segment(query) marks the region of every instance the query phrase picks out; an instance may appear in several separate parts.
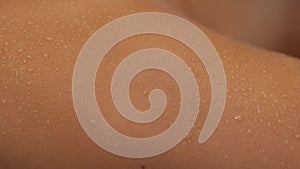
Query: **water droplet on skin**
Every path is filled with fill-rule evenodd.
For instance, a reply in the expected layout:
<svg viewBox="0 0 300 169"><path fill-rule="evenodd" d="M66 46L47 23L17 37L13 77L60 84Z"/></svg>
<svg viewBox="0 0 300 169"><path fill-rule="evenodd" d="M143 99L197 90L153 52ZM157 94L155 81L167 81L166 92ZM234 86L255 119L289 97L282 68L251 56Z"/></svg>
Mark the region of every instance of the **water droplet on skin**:
<svg viewBox="0 0 300 169"><path fill-rule="evenodd" d="M296 134L295 137L296 139L300 140L300 134Z"/></svg>
<svg viewBox="0 0 300 169"><path fill-rule="evenodd" d="M18 49L19 54L20 53L23 52L23 49Z"/></svg>
<svg viewBox="0 0 300 169"><path fill-rule="evenodd" d="M234 120L240 122L243 120L242 116L240 115L236 115L238 116L234 116Z"/></svg>
<svg viewBox="0 0 300 169"><path fill-rule="evenodd" d="M17 70L15 70L15 76L19 76L19 71Z"/></svg>
<svg viewBox="0 0 300 169"><path fill-rule="evenodd" d="M27 68L28 73L29 72L33 72L34 70L34 68Z"/></svg>
<svg viewBox="0 0 300 169"><path fill-rule="evenodd" d="M29 81L27 81L26 84L29 85L32 83Z"/></svg>
<svg viewBox="0 0 300 169"><path fill-rule="evenodd" d="M142 96L143 94L144 96L148 94L148 92L146 90L142 92Z"/></svg>
<svg viewBox="0 0 300 169"><path fill-rule="evenodd" d="M97 122L95 120L91 120L91 122L95 124Z"/></svg>
<svg viewBox="0 0 300 169"><path fill-rule="evenodd" d="M261 152L263 153L267 152L267 149L265 148L263 148Z"/></svg>
<svg viewBox="0 0 300 169"><path fill-rule="evenodd" d="M9 55L8 58L11 59L15 58L15 56L13 55Z"/></svg>
<svg viewBox="0 0 300 169"><path fill-rule="evenodd" d="M8 101L5 99L1 101L3 102L2 103L4 104Z"/></svg>
<svg viewBox="0 0 300 169"><path fill-rule="evenodd" d="M278 119L277 122L278 123L280 124L284 122L283 121L282 119Z"/></svg>
<svg viewBox="0 0 300 169"><path fill-rule="evenodd" d="M52 37L45 37L45 40L50 41L54 40L53 39Z"/></svg>
<svg viewBox="0 0 300 169"><path fill-rule="evenodd" d="M4 131L0 132L3 134L1 135L6 135L6 132Z"/></svg>
<svg viewBox="0 0 300 169"><path fill-rule="evenodd" d="M45 58L47 58L49 55L50 54L44 53L43 56Z"/></svg>
<svg viewBox="0 0 300 169"><path fill-rule="evenodd" d="M284 143L287 144L290 142L287 140L285 140Z"/></svg>
<svg viewBox="0 0 300 169"><path fill-rule="evenodd" d="M290 146L290 150L294 150L294 146Z"/></svg>
<svg viewBox="0 0 300 169"><path fill-rule="evenodd" d="M281 97L284 99L288 98L288 95L284 94L283 93Z"/></svg>
<svg viewBox="0 0 300 169"><path fill-rule="evenodd" d="M29 59L35 59L30 55L25 56Z"/></svg>
<svg viewBox="0 0 300 169"><path fill-rule="evenodd" d="M3 27L4 28L0 28L0 31L5 31L7 29Z"/></svg>

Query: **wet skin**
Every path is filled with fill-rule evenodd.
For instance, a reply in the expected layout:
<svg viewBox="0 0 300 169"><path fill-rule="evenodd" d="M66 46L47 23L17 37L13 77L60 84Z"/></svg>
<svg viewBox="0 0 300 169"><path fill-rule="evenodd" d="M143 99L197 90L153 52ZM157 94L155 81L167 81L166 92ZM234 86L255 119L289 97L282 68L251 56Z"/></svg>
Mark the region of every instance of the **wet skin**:
<svg viewBox="0 0 300 169"><path fill-rule="evenodd" d="M147 93L158 86L165 92L170 102L162 118L152 124L138 125L125 120L115 111L107 88L103 87L111 76L109 72L118 60L132 52L147 47L160 47L171 51L181 57L192 69L197 77L201 98L200 111L194 127L189 134L179 145L167 152L155 157L144 159L130 159L116 156L105 151L96 145L86 134L81 127L74 111L71 91L74 66L80 50L87 39L97 30L114 19L136 12L157 11L172 13L187 19L187 17L174 11L164 9L150 2L129 0L119 1L64 1L20 1L0 2L0 140L0 168L146 168L232 168L253 168L260 169L299 168L300 140L300 60L281 54L256 48L230 40L212 31L203 27L200 23L190 20L202 30L209 37L216 49L223 63L227 80L227 101L225 110L219 126L211 138L205 144L198 144L197 140L208 111L210 102L210 86L205 68L199 60L194 60L194 54L187 47L172 39L155 35L143 35L130 38L120 43L107 54L106 59L98 69L96 84L96 94L99 106L106 112L104 115L111 125L119 131L128 135L138 137L143 137L157 134L169 127L176 117L180 94L174 81L167 75L161 72L147 72L143 75L137 76L132 83L130 96L134 105L141 110L146 110L149 106L147 99Z"/></svg>

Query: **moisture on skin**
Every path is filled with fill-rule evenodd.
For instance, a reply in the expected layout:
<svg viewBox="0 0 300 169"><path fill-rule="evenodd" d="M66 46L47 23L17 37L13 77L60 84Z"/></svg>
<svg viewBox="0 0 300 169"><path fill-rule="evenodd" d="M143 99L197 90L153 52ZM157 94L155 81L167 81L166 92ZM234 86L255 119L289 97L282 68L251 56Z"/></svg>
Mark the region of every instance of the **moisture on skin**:
<svg viewBox="0 0 300 169"><path fill-rule="evenodd" d="M189 134L179 145L167 152L158 156L146 159L129 159L116 156L105 151L92 142L81 127L74 111L71 91L72 85L72 75L78 54L85 41L97 30L107 23L115 19L132 13L150 11L157 11L178 14L174 11L163 9L150 2L133 0L115 1L108 0L72 1L0 1L0 168L94 168L98 167L115 168L201 168L256 168L260 169L299 168L300 140L300 63L299 59L253 47L230 40L205 28L198 23L192 20L210 39L215 47L223 63L227 79L228 90L226 107L219 126L211 138L205 144L198 144L198 137L207 114L210 102L210 86L205 68L199 60L195 60L194 54L185 46L172 39L160 36L143 35L130 38L120 43L111 51L107 54L107 58L99 68L96 81L96 93L99 106L104 105L104 109L111 112L104 114L111 125L121 132L136 137L143 137L157 134L170 126L176 117L179 99L178 87L172 78L161 72L149 71L139 75L132 82L130 96L134 105L140 110L146 110L149 106L147 98L149 92L156 87L161 87L169 99L169 106L161 118L152 124L138 125L122 119L113 109L111 100L102 98L109 98L109 89L101 87L105 82L100 78L109 78L109 71L116 66L118 59L133 51L146 47L161 47L177 54L184 59L194 72L198 81L201 100L200 111L194 127Z"/></svg>

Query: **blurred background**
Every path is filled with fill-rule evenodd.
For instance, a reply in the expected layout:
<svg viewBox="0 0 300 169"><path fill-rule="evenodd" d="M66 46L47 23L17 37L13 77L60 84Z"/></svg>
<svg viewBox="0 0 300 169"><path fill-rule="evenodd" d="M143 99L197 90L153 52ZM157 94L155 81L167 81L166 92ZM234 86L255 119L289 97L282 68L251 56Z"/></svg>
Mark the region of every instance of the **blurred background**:
<svg viewBox="0 0 300 169"><path fill-rule="evenodd" d="M165 7L178 10L192 18L199 21L203 25L215 31L232 38L245 43L294 56L300 58L300 0L217 0L153 0Z"/></svg>

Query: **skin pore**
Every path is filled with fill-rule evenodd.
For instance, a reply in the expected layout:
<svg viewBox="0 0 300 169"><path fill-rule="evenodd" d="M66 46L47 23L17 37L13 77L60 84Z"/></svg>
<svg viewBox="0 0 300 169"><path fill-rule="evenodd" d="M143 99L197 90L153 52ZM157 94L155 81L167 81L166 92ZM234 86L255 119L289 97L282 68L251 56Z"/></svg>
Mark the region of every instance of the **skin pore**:
<svg viewBox="0 0 300 169"><path fill-rule="evenodd" d="M55 1L29 1L0 1L0 131L0 168L105 168L109 169L122 168L138 169L157 168L176 169L187 168L191 169L202 168L212 169L221 168L229 168L233 169L248 168L262 169L299 168L300 140L300 63L299 59L257 48L230 40L204 27L198 23L175 11L164 9L151 2L135 0L125 0ZM144 159L132 159L120 157L107 152L95 144L86 134L80 125L73 107L72 94L72 76L76 60L83 45L90 36L104 25L115 19L129 14L148 11L156 11L174 14L189 20L196 25L209 37L216 49L223 63L227 80L227 100L225 110L218 128L209 140L203 144L198 143L198 137L208 112L210 103L210 86L205 68L199 60L192 60L196 57L187 47L171 38L155 35L142 35L129 38L118 44L109 52L97 71L96 92L98 104L103 110L105 118L116 130L130 136L145 137L155 135L168 128L176 117L180 94L174 81L165 73L153 70L136 76L130 87L130 98L137 109L146 110L150 107L147 98L150 91L155 88L160 88L167 94L168 104L163 116L153 123L140 125L125 120L116 111L110 98L109 88L111 72L122 58L135 51L148 47L159 47L171 51L179 56L192 68L197 80L201 97L200 111L194 127L183 141L171 150L158 156Z"/></svg>

